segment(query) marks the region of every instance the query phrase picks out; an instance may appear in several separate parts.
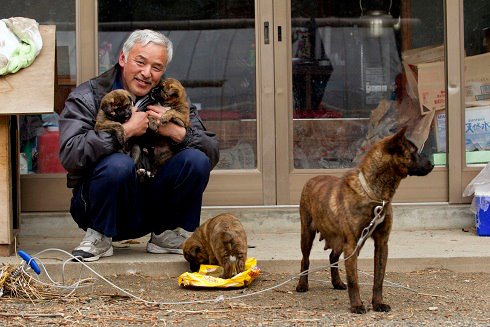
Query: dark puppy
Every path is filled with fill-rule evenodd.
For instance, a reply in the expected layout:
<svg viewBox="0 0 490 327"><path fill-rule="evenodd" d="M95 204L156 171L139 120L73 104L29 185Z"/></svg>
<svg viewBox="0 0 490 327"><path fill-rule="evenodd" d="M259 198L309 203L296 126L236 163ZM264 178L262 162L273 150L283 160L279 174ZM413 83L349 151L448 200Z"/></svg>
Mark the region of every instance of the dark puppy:
<svg viewBox="0 0 490 327"><path fill-rule="evenodd" d="M354 313L365 313L366 309L360 298L357 269L357 256L366 239L360 235L373 238L375 247L374 260L374 281L372 303L374 311L391 311L391 307L383 302L382 289L388 255L388 240L393 220L391 201L402 179L409 175L424 176L433 170L433 166L428 159L417 152L417 147L405 137L406 127L394 135L383 139L373 146L355 169L350 170L340 178L332 176L318 176L311 179L304 186L300 202L301 232L301 248L303 256L301 264L301 272L309 269L309 257L316 232L320 233L320 241L325 240L325 250L332 249L329 258L331 265L331 278L334 289L346 289L340 277L338 267L334 265L344 253L350 309ZM300 277L296 290L300 292L308 291L308 274Z"/></svg>
<svg viewBox="0 0 490 327"><path fill-rule="evenodd" d="M160 101L162 106L170 108L160 117L160 124L165 124L169 122L173 122L184 127L189 127L190 121L190 112L185 89L178 80L171 78L167 78L162 81L160 85L162 90L160 94ZM150 128L154 131L158 130L158 125L154 119L150 117Z"/></svg>
<svg viewBox="0 0 490 327"><path fill-rule="evenodd" d="M169 139L158 134L158 130L159 126L172 122L186 128L190 127L190 110L185 89L178 80L171 78L167 78L160 83L161 91L157 98L162 106L170 108L164 113L163 113L158 121L152 116L148 117L150 121L149 125L149 129L154 132L151 136L143 139L143 144L139 145L151 152L151 167L150 172L145 173L151 176L155 176L156 172L167 160L173 156L173 153L170 146Z"/></svg>
<svg viewBox="0 0 490 327"><path fill-rule="evenodd" d="M128 91L121 89L117 90L114 90L105 95L102 99L96 120L95 129L97 131L105 131L115 135L120 144L125 144L124 130L122 124L129 120L132 114L133 101L133 97Z"/></svg>
<svg viewBox="0 0 490 327"><path fill-rule="evenodd" d="M133 100L133 96L127 91L123 89L118 89L107 93L102 99L98 114L96 119L95 130L98 131L104 131L115 135L118 141L122 146L121 152L129 153L135 164L137 171L145 171L145 168L151 165L147 156L143 153L144 151L133 139L129 140L125 140L124 130L122 124L129 120L132 114Z"/></svg>
<svg viewBox="0 0 490 327"><path fill-rule="evenodd" d="M247 254L247 237L244 229L238 218L230 214L221 214L206 221L199 227L194 232L191 237L186 240L183 245L183 253L185 258L190 264L191 271L198 271L201 264L210 264L222 266L223 271L220 277L225 279L230 278L244 271Z"/></svg>

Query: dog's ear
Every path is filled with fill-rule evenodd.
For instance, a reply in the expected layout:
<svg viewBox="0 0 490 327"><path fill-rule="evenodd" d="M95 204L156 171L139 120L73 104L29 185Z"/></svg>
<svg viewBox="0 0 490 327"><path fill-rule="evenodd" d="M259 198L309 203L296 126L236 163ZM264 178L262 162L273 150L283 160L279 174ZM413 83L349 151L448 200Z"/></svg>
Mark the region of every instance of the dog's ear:
<svg viewBox="0 0 490 327"><path fill-rule="evenodd" d="M394 137L397 138L404 138L408 129L408 126L403 126L395 135Z"/></svg>
<svg viewBox="0 0 490 327"><path fill-rule="evenodd" d="M195 258L201 251L201 247L197 245L192 246L189 250L189 254L193 257Z"/></svg>

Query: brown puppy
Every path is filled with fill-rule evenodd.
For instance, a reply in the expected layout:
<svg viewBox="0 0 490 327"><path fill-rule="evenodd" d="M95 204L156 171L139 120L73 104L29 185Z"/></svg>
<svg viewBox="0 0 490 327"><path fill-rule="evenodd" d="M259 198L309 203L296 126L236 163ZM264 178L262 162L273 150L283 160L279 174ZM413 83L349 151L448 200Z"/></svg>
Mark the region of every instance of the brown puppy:
<svg viewBox="0 0 490 327"><path fill-rule="evenodd" d="M150 166L148 159L143 153L143 152L139 145L135 143L134 139L129 140L125 140L124 130L122 124L129 120L132 115L133 97L129 92L123 89L117 89L106 94L102 99L98 114L96 119L95 130L98 131L104 131L115 135L118 141L122 146L121 151L128 154L129 152L138 170L143 167Z"/></svg>
<svg viewBox="0 0 490 327"><path fill-rule="evenodd" d="M130 119L132 114L133 100L132 96L128 91L121 89L118 90L114 90L105 95L102 99L96 120L95 129L97 131L105 131L114 134L121 145L125 144L124 130L122 126L123 123Z"/></svg>
<svg viewBox="0 0 490 327"><path fill-rule="evenodd" d="M185 89L178 80L172 78L168 78L162 81L161 86L162 90L160 94L160 104L164 107L170 108L160 117L159 124L152 116L148 116L150 121L149 126L150 130L155 132L148 146L152 150L151 171L151 176L154 176L159 167L163 165L173 154L167 137L161 137L157 132L159 125L163 125L167 123L172 122L186 128L190 127L190 110Z"/></svg>
<svg viewBox="0 0 490 327"><path fill-rule="evenodd" d="M162 90L160 95L162 100L161 106L171 108L165 112L160 119L160 124L165 124L169 122L173 122L184 127L189 127L190 121L190 112L185 89L178 80L171 78L167 78L160 83ZM149 128L155 131L159 126L154 125Z"/></svg>
<svg viewBox="0 0 490 327"><path fill-rule="evenodd" d="M337 263L342 253L344 253L348 292L350 301L350 310L354 313L365 313L366 309L360 298L357 269L357 256L365 240L364 236L373 238L375 247L374 258L374 280L372 302L374 311L388 312L392 308L383 302L382 289L388 255L388 240L393 220L391 201L402 179L410 175L425 176L434 168L428 159L417 152L417 147L405 137L406 127L394 135L385 138L374 145L361 161L357 167L348 171L340 178L332 176L318 176L311 179L304 186L300 202L301 232L301 248L303 256L301 263L301 272L309 270L309 257L316 232L320 233L320 241L325 240L325 250L332 249L329 257L331 265L331 278L334 289L346 289L340 277ZM308 291L308 276L305 272L300 278L296 288L298 292Z"/></svg>
<svg viewBox="0 0 490 327"><path fill-rule="evenodd" d="M220 277L225 279L230 278L244 271L247 254L247 237L244 229L238 218L230 214L221 214L206 221L199 227L194 232L191 237L186 240L183 245L183 253L185 258L190 264L191 271L198 271L201 264L210 264L222 266L223 271Z"/></svg>

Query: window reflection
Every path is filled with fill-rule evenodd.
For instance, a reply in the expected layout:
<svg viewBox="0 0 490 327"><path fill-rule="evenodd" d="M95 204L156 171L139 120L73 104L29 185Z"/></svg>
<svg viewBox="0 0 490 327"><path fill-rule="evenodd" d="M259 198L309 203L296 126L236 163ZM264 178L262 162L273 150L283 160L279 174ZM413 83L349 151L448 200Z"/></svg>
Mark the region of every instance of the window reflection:
<svg viewBox="0 0 490 327"><path fill-rule="evenodd" d="M427 63L422 51L439 47L444 42L443 7L442 1L427 3L423 1L364 1L339 4L321 1L306 2L292 0L292 51L294 168L302 169L325 168L329 169L354 167L372 144L393 133L403 125L409 125L409 137L421 149L434 157L438 151L445 153L445 144L436 139L436 131L433 122L437 112L445 112L445 100L437 96L445 90L444 70L433 79L437 89L420 89L420 64ZM426 102L427 92L443 105L437 108ZM444 50L441 56L427 61L435 60L444 67Z"/></svg>
<svg viewBox="0 0 490 327"><path fill-rule="evenodd" d="M99 8L99 72L105 71L115 63L123 43L132 30L147 28L158 30L170 38L174 45L174 57L166 72L166 76L176 78L182 82L193 104L198 107L200 115L208 129L217 133L221 154L217 169L252 169L257 167L256 76L256 65L254 1L176 1L172 3L126 1L122 4L114 0L102 0L98 2ZM110 9L120 5L119 9L116 13Z"/></svg>
<svg viewBox="0 0 490 327"><path fill-rule="evenodd" d="M470 1L464 0L464 12L465 58L464 62L465 68L465 74L464 78L465 84L465 101L466 105L465 114L465 135L466 161L467 165L476 165L487 164L490 160L490 13L490 2L483 0L476 0Z"/></svg>

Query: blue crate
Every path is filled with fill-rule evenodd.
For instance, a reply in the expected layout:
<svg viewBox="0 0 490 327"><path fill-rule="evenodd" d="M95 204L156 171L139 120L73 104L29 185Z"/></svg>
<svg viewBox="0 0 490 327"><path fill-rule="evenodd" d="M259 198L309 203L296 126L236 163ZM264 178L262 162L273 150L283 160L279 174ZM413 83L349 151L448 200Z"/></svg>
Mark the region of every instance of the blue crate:
<svg viewBox="0 0 490 327"><path fill-rule="evenodd" d="M476 229L477 235L482 236L490 236L490 196L475 195L475 199L476 213L475 217Z"/></svg>

